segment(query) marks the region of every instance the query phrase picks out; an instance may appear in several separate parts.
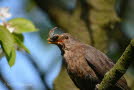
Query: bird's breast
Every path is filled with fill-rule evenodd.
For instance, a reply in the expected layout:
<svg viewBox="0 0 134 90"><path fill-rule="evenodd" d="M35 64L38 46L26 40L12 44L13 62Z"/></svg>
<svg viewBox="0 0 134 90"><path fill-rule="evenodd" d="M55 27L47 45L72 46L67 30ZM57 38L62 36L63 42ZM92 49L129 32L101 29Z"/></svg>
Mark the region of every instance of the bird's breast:
<svg viewBox="0 0 134 90"><path fill-rule="evenodd" d="M90 72L89 66L88 66L87 62L86 62L84 57L82 53L79 54L78 52L68 51L66 51L64 55L64 59L66 66L68 72L75 75L76 77L76 75L82 77L89 74Z"/></svg>

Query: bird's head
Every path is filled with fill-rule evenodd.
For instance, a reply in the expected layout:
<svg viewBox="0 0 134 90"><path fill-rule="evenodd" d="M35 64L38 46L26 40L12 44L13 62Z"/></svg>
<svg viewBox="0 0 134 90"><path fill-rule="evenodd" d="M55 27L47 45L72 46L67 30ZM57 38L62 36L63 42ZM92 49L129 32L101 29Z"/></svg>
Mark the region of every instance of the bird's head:
<svg viewBox="0 0 134 90"><path fill-rule="evenodd" d="M55 31L56 27L54 28L51 30L50 30L48 39L47 39L49 44L55 44L61 48L64 49L62 48L68 47L68 48L72 46L73 44L74 46L74 42L75 44L77 40L71 36L71 35L67 33L59 34L54 34L54 29Z"/></svg>

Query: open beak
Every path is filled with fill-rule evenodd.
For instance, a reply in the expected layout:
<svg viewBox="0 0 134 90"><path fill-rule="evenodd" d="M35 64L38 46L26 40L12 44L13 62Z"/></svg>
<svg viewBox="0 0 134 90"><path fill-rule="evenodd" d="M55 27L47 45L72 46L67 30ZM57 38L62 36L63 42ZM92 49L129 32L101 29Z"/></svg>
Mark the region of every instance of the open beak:
<svg viewBox="0 0 134 90"><path fill-rule="evenodd" d="M49 44L59 44L63 41L62 40L58 40L54 41L50 38L47 39ZM59 38L60 38L60 37L59 36Z"/></svg>
<svg viewBox="0 0 134 90"><path fill-rule="evenodd" d="M47 39L49 44L56 44L56 42L54 42L49 38Z"/></svg>
<svg viewBox="0 0 134 90"><path fill-rule="evenodd" d="M49 38L47 39L49 44L59 44L59 41L53 41Z"/></svg>

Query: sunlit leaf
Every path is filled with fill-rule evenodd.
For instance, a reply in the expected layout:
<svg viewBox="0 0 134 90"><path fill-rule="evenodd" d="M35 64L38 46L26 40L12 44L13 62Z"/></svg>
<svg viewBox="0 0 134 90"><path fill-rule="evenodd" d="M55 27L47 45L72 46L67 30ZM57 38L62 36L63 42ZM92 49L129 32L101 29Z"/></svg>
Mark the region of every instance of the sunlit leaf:
<svg viewBox="0 0 134 90"><path fill-rule="evenodd" d="M19 33L28 32L32 32L37 31L37 29L32 22L26 19L22 18L14 18L16 19L12 19L7 22L12 26L10 27L14 27L15 28L14 33Z"/></svg>
<svg viewBox="0 0 134 90"><path fill-rule="evenodd" d="M13 33L11 34L14 36L22 42L24 41L24 37L23 34Z"/></svg>
<svg viewBox="0 0 134 90"><path fill-rule="evenodd" d="M8 62L10 66L13 66L15 62L16 56L16 52L15 48L12 48L12 50L10 54L10 57L8 58L10 58Z"/></svg>
<svg viewBox="0 0 134 90"><path fill-rule="evenodd" d="M4 26L0 26L0 43L5 54L7 59L10 66L14 65L15 61L16 54L14 44L14 39L12 35Z"/></svg>
<svg viewBox="0 0 134 90"><path fill-rule="evenodd" d="M18 49L23 49L24 50L28 53L30 53L30 52L27 48L23 43L23 40L24 38L22 34L13 34L15 41L15 43L18 45L16 46L20 48Z"/></svg>

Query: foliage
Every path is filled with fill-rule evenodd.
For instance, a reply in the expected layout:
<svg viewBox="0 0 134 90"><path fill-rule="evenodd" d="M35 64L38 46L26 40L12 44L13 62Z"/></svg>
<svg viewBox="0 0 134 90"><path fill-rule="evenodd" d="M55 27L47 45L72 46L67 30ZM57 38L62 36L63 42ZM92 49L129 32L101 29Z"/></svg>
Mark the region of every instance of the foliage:
<svg viewBox="0 0 134 90"><path fill-rule="evenodd" d="M26 32L30 32L37 31L37 30L31 21L28 20L23 18L15 18L13 19L12 19L7 22L5 22L1 25L0 26L0 44L4 52L10 66L13 66L15 62L16 55L16 51L17 49L21 50L22 49L26 51L28 53L30 53L28 49L27 49L23 43L23 37L22 33Z"/></svg>
<svg viewBox="0 0 134 90"><path fill-rule="evenodd" d="M15 28L14 33L18 33L29 32L37 31L37 30L31 21L28 20L23 18L16 18L14 19L8 21L8 22L11 26Z"/></svg>

